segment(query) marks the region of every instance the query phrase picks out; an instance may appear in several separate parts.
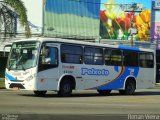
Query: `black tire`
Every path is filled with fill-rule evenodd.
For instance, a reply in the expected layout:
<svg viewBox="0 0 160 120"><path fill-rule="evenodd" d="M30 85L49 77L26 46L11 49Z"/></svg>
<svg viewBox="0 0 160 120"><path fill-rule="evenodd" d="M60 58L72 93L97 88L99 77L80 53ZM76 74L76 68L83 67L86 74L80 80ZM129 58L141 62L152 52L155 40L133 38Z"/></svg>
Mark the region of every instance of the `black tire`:
<svg viewBox="0 0 160 120"><path fill-rule="evenodd" d="M98 91L100 95L109 95L111 92L111 90L96 90Z"/></svg>
<svg viewBox="0 0 160 120"><path fill-rule="evenodd" d="M67 97L71 96L72 92L72 88L73 88L70 80L69 79L65 79L61 82L59 92L58 90L58 95L62 97Z"/></svg>
<svg viewBox="0 0 160 120"><path fill-rule="evenodd" d="M37 96L45 96L45 95L47 91L34 91L34 94Z"/></svg>
<svg viewBox="0 0 160 120"><path fill-rule="evenodd" d="M119 93L122 95L133 95L135 91L136 87L136 86L135 82L130 80L131 81L127 81L125 86L125 90L119 90Z"/></svg>

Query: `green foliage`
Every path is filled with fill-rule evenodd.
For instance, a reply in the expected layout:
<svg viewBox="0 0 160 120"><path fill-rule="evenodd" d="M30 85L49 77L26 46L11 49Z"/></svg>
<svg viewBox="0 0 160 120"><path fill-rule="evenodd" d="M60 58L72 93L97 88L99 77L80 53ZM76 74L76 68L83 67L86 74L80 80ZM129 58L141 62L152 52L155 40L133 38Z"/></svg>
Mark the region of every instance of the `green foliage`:
<svg viewBox="0 0 160 120"><path fill-rule="evenodd" d="M8 6L8 5L18 14L20 22L21 25L25 27L25 33L26 37L31 37L31 32L28 24L27 11L25 6L22 0L3 0L6 5Z"/></svg>
<svg viewBox="0 0 160 120"><path fill-rule="evenodd" d="M0 89L5 88L4 78L3 80L1 77L0 82Z"/></svg>

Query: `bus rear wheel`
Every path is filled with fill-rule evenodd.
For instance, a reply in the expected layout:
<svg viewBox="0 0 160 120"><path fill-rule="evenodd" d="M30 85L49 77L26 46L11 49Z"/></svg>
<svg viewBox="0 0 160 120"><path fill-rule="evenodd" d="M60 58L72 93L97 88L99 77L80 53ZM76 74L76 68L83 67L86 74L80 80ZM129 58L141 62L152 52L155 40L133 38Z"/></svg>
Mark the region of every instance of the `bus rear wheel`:
<svg viewBox="0 0 160 120"><path fill-rule="evenodd" d="M34 91L34 94L37 96L44 96L45 95L47 91Z"/></svg>
<svg viewBox="0 0 160 120"><path fill-rule="evenodd" d="M130 80L131 81L127 81L125 87L125 89L123 90L119 90L119 93L122 95L133 95L135 91L136 87L136 86L135 82Z"/></svg>
<svg viewBox="0 0 160 120"><path fill-rule="evenodd" d="M60 85L60 88L58 92L58 95L62 97L67 97L71 96L72 92L72 85L70 80L68 79L66 79L62 81Z"/></svg>
<svg viewBox="0 0 160 120"><path fill-rule="evenodd" d="M98 91L100 95L109 95L111 92L111 90L96 90Z"/></svg>

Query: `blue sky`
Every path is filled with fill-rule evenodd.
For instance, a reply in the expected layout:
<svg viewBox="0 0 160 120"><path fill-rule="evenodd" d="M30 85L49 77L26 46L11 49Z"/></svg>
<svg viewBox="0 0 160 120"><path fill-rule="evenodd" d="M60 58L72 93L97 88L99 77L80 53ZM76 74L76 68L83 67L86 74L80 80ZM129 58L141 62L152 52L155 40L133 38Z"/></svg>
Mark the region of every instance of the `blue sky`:
<svg viewBox="0 0 160 120"><path fill-rule="evenodd" d="M116 4L131 4L133 3L144 4L142 5L148 9L151 9L151 0L114 0ZM101 3L105 3L109 1L107 0L101 0Z"/></svg>

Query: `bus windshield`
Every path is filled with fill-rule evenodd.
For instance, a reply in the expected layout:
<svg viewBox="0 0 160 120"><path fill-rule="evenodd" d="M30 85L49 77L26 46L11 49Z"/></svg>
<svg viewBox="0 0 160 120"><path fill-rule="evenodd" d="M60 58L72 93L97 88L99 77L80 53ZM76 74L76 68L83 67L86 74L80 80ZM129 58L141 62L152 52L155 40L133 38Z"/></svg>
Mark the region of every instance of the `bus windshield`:
<svg viewBox="0 0 160 120"><path fill-rule="evenodd" d="M7 66L8 69L11 70L9 69L16 70L25 70L36 66L37 62L39 46L40 44L41 43L34 41L30 42L19 42L13 43L10 54Z"/></svg>

